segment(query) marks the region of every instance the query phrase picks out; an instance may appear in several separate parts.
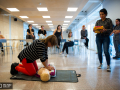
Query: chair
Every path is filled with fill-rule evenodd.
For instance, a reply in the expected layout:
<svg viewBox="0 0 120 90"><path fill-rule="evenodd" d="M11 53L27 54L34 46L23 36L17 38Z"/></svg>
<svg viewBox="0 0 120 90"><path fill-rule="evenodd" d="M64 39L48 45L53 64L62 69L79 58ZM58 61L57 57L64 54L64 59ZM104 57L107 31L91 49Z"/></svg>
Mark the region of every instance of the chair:
<svg viewBox="0 0 120 90"><path fill-rule="evenodd" d="M79 40L80 41L79 39L74 39L74 54L75 52L76 47L78 47L77 51L78 50L79 51L80 44Z"/></svg>
<svg viewBox="0 0 120 90"><path fill-rule="evenodd" d="M13 53L12 46L10 45L8 46L7 44L7 40L5 39L1 39L0 42L5 43L6 43L6 45L2 47L6 47L7 53L8 54L7 46L8 47L12 48L11 49L13 55ZM4 50L5 51L5 49L1 49ZM5 56L5 52L4 53Z"/></svg>

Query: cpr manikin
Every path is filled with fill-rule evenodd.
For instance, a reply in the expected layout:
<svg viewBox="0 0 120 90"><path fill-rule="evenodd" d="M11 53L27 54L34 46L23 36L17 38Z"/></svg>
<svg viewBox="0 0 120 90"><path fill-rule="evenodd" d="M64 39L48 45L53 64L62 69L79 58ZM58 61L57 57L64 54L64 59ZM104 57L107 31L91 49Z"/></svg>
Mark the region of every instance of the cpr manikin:
<svg viewBox="0 0 120 90"><path fill-rule="evenodd" d="M54 69L54 70L49 71L48 69L44 68L44 67L39 69L36 76L39 77L41 77L39 78L43 81L49 81L51 77L55 77L56 75L56 70L54 66L53 65ZM53 66L51 65L49 64L49 66Z"/></svg>

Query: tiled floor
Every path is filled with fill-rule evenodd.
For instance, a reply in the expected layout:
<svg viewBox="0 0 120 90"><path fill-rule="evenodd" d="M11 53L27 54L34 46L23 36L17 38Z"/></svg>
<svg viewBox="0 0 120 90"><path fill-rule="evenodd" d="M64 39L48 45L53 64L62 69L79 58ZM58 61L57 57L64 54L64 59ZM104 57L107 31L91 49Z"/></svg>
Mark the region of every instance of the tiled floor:
<svg viewBox="0 0 120 90"><path fill-rule="evenodd" d="M105 57L104 58L104 62L103 69L100 70L100 68L98 71L97 67L99 64L98 57L97 59L97 54L93 51L87 50L86 52L82 52L79 54L73 55L71 52L70 54L67 58L62 55L56 54L52 54L52 56L49 52L49 63L51 63L55 65L57 70L76 70L77 73L81 74L81 77L78 78L79 82L75 83L61 82L48 82L46 83L38 81L33 81L15 80L10 80L11 74L10 76L9 70L10 72L10 66L12 62L19 62L17 56L20 51L20 50L15 49L13 55L9 53L10 54L5 54L5 56L0 55L0 82L12 82L13 84L13 90L120 90L120 60L111 60L111 72L107 72L106 70L107 66L106 64ZM39 67L41 67L42 66L40 61L38 59L37 61Z"/></svg>

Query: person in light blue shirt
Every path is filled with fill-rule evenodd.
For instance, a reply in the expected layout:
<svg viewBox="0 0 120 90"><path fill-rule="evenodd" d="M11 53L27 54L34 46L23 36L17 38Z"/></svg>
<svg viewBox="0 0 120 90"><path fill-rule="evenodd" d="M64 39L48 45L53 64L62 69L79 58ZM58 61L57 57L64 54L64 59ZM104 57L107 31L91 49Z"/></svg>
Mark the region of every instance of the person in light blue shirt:
<svg viewBox="0 0 120 90"><path fill-rule="evenodd" d="M64 54L63 53L66 48L66 58L68 55L68 47L72 47L74 44L73 40L74 42L74 40L72 36L72 32L69 32L68 34L68 38L67 38L65 43L64 44L62 51L60 54Z"/></svg>

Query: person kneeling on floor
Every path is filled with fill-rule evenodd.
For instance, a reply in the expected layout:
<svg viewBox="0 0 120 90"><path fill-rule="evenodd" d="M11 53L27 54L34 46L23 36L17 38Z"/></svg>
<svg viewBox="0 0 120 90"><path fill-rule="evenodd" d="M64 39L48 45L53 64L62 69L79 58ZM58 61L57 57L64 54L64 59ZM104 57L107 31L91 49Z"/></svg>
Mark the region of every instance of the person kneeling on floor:
<svg viewBox="0 0 120 90"><path fill-rule="evenodd" d="M52 36L49 36L45 39L40 40L36 40L30 45L21 51L19 55L18 56L19 59L22 64L17 63L13 63L11 66L10 74L11 73L13 75L18 74L16 73L21 72L27 75L31 76L35 75L38 70L38 66L37 65L36 60L40 58L41 61L45 68L49 70L49 71L54 70L54 67L48 65L48 58L47 49L48 47L52 47L57 45L57 39L55 35L50 35Z"/></svg>

